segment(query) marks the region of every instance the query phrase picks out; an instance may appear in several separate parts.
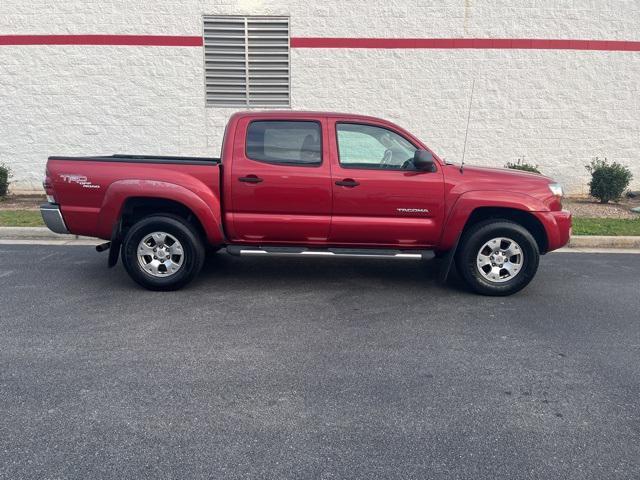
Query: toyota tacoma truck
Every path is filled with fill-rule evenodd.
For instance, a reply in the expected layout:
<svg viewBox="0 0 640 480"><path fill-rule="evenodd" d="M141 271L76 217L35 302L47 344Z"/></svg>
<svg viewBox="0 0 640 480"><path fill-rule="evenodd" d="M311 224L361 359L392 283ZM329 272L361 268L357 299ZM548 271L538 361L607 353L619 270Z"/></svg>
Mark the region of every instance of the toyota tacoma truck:
<svg viewBox="0 0 640 480"><path fill-rule="evenodd" d="M201 270L207 250L226 249L231 255L286 255L421 258L425 252L442 258L445 278L452 263L468 286L482 295L512 295L531 282L538 268L540 255L565 246L570 236L571 214L561 208L562 187L545 176L512 170L453 165L443 161L415 136L391 122L367 116L316 112L253 112L234 113L226 126L220 158L125 155L74 157L53 156L48 159L44 184L49 202L40 208L45 222L52 231L102 238L109 241L96 247L100 252L109 249L108 266L116 265L119 255L127 272L139 284L151 290L175 290L190 282Z"/></svg>

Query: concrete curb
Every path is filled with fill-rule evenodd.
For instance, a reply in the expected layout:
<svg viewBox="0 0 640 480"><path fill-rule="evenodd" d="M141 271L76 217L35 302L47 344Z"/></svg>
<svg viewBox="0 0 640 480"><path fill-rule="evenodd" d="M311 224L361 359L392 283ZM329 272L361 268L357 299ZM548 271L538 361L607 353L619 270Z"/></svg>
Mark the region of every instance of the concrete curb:
<svg viewBox="0 0 640 480"><path fill-rule="evenodd" d="M60 245L79 245L92 246L105 242L96 238L73 235L55 234L45 227L0 227L0 245L15 244Z"/></svg>
<svg viewBox="0 0 640 480"><path fill-rule="evenodd" d="M74 235L66 234L65 235L53 233L47 227L0 227L0 239L5 240L59 240L63 241L82 240L88 240L92 238Z"/></svg>
<svg viewBox="0 0 640 480"><path fill-rule="evenodd" d="M80 243L84 244L91 243L99 243L104 241L90 237L86 237L74 235L65 235L55 234L45 227L0 227L0 240L5 241L17 240L22 241L55 241L66 244ZM588 248L635 249L640 249L640 236L572 236L569 243L568 248Z"/></svg>
<svg viewBox="0 0 640 480"><path fill-rule="evenodd" d="M588 236L572 236L568 245L569 248L601 248L624 249L636 249L640 248L640 236Z"/></svg>

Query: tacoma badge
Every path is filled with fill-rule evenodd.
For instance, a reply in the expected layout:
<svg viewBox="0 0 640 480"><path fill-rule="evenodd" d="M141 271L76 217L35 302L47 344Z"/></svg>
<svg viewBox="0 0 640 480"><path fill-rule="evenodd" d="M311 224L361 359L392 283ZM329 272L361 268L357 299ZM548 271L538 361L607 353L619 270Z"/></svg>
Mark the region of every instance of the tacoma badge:
<svg viewBox="0 0 640 480"><path fill-rule="evenodd" d="M401 213L424 213L428 215L429 211L428 209L414 208L397 208L397 211Z"/></svg>

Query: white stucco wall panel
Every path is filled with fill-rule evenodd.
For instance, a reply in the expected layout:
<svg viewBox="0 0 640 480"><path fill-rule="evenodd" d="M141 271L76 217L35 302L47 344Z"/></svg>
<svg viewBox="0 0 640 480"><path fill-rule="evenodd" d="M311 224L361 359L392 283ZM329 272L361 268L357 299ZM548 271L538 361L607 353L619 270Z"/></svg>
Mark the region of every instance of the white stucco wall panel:
<svg viewBox="0 0 640 480"><path fill-rule="evenodd" d="M640 116L636 94L640 72L640 56L633 53L561 51L475 50L301 50L293 51L292 68L296 75L292 99L294 108L323 109L358 112L388 118L411 130L447 159L458 162L461 158L472 78L476 79L469 131L466 161L471 164L499 166L523 156L526 161L539 165L544 172L561 180L574 193L586 192L587 173L584 167L595 155L624 163L633 169L636 179L640 178Z"/></svg>
<svg viewBox="0 0 640 480"><path fill-rule="evenodd" d="M0 95L2 99L0 111L0 162L8 163L15 172L16 190L29 190L39 188L47 155L107 154L132 152L158 154L206 153L202 66L202 48L79 46L0 46Z"/></svg>
<svg viewBox="0 0 640 480"><path fill-rule="evenodd" d="M566 184L573 193L585 193L588 176L584 167L595 155L628 164L635 174L634 189L640 186L640 52L541 50L457 50L291 49L291 102L293 108L350 111L389 118L414 132L446 159L460 161L471 81L475 75L476 83L466 158L468 163L499 166L523 156ZM225 123L235 109L204 108L202 47L78 46L4 46L0 46L0 162L8 163L15 171L15 190L39 189L47 155L108 154L119 152L178 155L218 155ZM293 37L333 37L510 38L640 40L640 1L555 0L496 2L469 0L426 1L418 0L329 0L322 2L241 0L237 1L103 1L29 2L6 0L0 3L0 34L94 34L201 35L201 14L290 15Z"/></svg>
<svg viewBox="0 0 640 480"><path fill-rule="evenodd" d="M635 0L514 0L508 2L491 0L329 0L323 2L296 0L192 0L170 1L88 0L44 1L3 0L0 4L0 30L2 34L52 33L63 34L130 34L199 35L201 31L200 16L204 14L245 15L291 15L292 34L298 36L368 37L405 37L550 38L617 40L638 40L640 36L637 26L640 16L640 3Z"/></svg>

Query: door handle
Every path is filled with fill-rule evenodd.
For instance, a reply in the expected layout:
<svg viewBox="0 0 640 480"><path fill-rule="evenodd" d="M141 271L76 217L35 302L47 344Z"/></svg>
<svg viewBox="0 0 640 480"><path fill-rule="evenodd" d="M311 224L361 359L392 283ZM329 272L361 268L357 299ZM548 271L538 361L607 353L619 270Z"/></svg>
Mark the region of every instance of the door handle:
<svg viewBox="0 0 640 480"><path fill-rule="evenodd" d="M250 183L259 183L263 181L263 179L254 175L249 175L245 177L240 177L237 179L241 182Z"/></svg>
<svg viewBox="0 0 640 480"><path fill-rule="evenodd" d="M355 180L350 178L348 178L335 182L336 185L341 186L348 187L352 188L358 186L360 183Z"/></svg>

